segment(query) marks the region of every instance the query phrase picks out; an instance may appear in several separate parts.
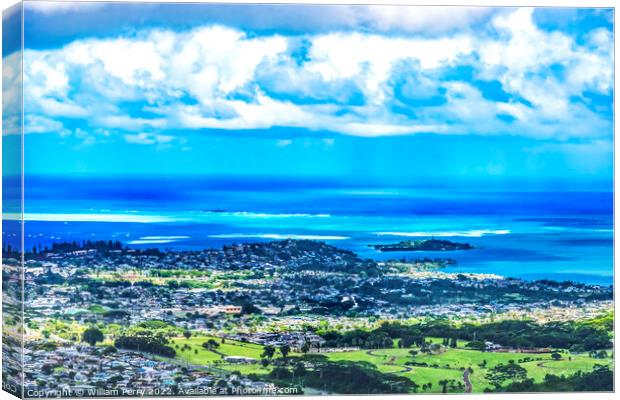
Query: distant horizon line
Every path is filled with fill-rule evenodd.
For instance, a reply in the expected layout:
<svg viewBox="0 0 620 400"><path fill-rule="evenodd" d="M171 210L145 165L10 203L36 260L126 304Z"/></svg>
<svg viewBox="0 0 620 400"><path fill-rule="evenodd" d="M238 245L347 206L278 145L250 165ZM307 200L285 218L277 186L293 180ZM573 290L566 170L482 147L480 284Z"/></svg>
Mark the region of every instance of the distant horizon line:
<svg viewBox="0 0 620 400"><path fill-rule="evenodd" d="M191 178L218 179L259 179L295 180L304 181L352 181L351 176L341 175L336 176L322 175L312 175L258 174L254 175L246 174L238 174L216 173L212 174L200 173L155 173L151 172L141 173L116 173L94 172L42 173L24 173L23 176L34 178L89 178L93 177L102 178ZM613 182L613 175L605 178L597 177L597 178L548 176L534 179L525 177L491 176L464 177L443 175L423 177L414 178L423 181L427 181L441 179L450 179L454 181L512 181L535 182L549 181L558 182ZM4 173L2 177L16 177L21 175L13 173ZM364 179L354 178L359 181Z"/></svg>
<svg viewBox="0 0 620 400"><path fill-rule="evenodd" d="M181 174L119 174L77 173L72 174L24 174L26 189L33 184L55 181L62 182L97 180L104 182L130 182L139 180L147 182L161 181L166 182L174 181L201 184L214 184L218 187L229 188L237 184L246 188L271 186L278 188L384 188L452 190L494 191L511 192L544 192L549 191L568 192L614 192L614 179L540 178L542 179L512 178L468 178L432 177L415 180L387 181L383 182L375 178L371 179L340 177L313 176L268 175ZM4 174L2 186L9 190L21 176L14 174Z"/></svg>

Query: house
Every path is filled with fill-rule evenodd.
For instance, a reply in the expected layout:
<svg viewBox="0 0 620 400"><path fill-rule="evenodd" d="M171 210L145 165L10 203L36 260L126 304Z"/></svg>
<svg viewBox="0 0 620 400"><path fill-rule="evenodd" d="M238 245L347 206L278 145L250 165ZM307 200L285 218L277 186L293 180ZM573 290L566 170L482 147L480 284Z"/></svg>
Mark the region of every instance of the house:
<svg viewBox="0 0 620 400"><path fill-rule="evenodd" d="M226 362L237 364L253 364L258 362L258 360L254 358L239 356L228 356L224 357L224 359L225 363Z"/></svg>
<svg viewBox="0 0 620 400"><path fill-rule="evenodd" d="M489 341L485 341L485 351L499 351L502 347L502 346Z"/></svg>

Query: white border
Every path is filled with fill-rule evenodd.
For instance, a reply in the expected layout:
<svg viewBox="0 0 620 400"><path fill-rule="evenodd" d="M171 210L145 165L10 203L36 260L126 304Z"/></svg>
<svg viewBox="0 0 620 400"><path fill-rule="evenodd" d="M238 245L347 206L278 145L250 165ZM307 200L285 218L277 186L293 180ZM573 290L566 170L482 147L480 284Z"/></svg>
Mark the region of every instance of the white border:
<svg viewBox="0 0 620 400"><path fill-rule="evenodd" d="M404 5L436 5L506 7L515 6L556 7L615 7L620 3L616 0L592 0L588 1L566 0L542 0L538 1L526 0L512 0L508 1L492 0L449 0L445 1L423 0L376 0L372 1L364 0L316 0L310 1L299 0L295 1L287 0L272 1L248 0L237 1L231 0L207 1L169 0L164 1L158 0L133 0L130 2L175 3L245 3L264 4L269 3L294 4L357 4ZM499 393L488 393L477 395L485 398L497 398L514 400L526 398L563 400L584 399L593 400L614 398L614 394L604 393L564 393L542 394L529 394L517 393L513 394ZM397 395L363 396L371 398L388 398L392 400L433 399L459 395L444 395L440 394L426 395ZM614 227L618 226L619 218L615 211L619 209L620 201L617 195L620 183L614 179ZM303 399L316 400L320 399L327 400L342 400L354 396L336 396L303 396ZM614 178L617 164L616 154L620 151L620 141L614 140ZM0 0L0 6L3 10L19 2L15 0ZM614 271L620 256L615 250L618 243L614 233ZM0 400L16 399L5 391L0 391ZM618 124L615 111L616 106L614 90L614 139ZM199 397L162 397L162 399L186 400L190 398L198 399ZM619 386L619 369L615 368L615 387ZM240 397L228 396L232 399L264 399L264 397ZM287 400L300 399L300 396L283 396L277 398ZM618 274L614 274L614 287L617 288L620 281ZM618 48L614 23L614 51ZM614 84L618 71L618 66L616 62L614 74ZM618 332L618 318L615 318L615 332ZM95 0L79 0L83 2L102 2ZM125 0L109 0L106 2L121 2ZM616 339L614 349L615 354L618 347ZM0 140L0 159L2 146ZM2 194L2 190L0 186L0 199ZM615 298L616 306L619 299ZM0 30L0 43L2 34Z"/></svg>

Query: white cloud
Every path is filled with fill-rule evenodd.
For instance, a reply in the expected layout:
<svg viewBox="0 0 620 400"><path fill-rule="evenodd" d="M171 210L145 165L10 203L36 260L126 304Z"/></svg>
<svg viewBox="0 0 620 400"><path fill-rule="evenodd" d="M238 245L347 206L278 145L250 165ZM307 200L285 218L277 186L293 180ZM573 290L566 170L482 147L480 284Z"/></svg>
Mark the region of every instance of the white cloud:
<svg viewBox="0 0 620 400"><path fill-rule="evenodd" d="M174 136L157 134L147 133L142 132L137 134L128 134L124 135L125 141L129 143L136 144L148 145L155 144L162 145L171 143L175 138Z"/></svg>
<svg viewBox="0 0 620 400"><path fill-rule="evenodd" d="M611 33L601 28L590 33L585 43L579 44L566 33L544 31L535 25L530 8L512 9L495 15L488 26L492 35L468 29L447 33L455 26L467 26L489 16L488 9L468 8L447 17L443 8L407 8L400 16L391 8L369 8L377 16L376 24L409 26L412 33L433 22L449 21L435 29L433 37L412 34L401 36L348 32L285 36L280 35L252 36L233 28L209 26L182 32L151 30L120 38L79 40L59 49L25 52L26 112L38 118L31 121L75 119L84 120L92 127L124 130L127 142L147 144L163 144L148 130L219 129L263 129L279 126L323 130L359 136L405 135L419 133L456 134L512 134L546 138L609 137L611 122L577 101L587 90L608 94L612 91L613 46ZM490 100L468 77L455 74L446 79L445 73L458 67L471 68L476 79L498 81L510 99ZM428 98L444 99L436 104L424 104ZM42 130L39 123L29 131Z"/></svg>
<svg viewBox="0 0 620 400"><path fill-rule="evenodd" d="M98 124L104 127L115 128L121 128L130 131L140 130L147 127L162 128L166 125L166 120L164 119L132 118L124 115L116 115L108 116L104 115L95 117Z"/></svg>
<svg viewBox="0 0 620 400"><path fill-rule="evenodd" d="M448 32L453 30L466 28L484 19L493 12L493 9L484 7L425 6L423 7L416 6L412 7L392 6L368 6L365 11L364 15L359 19L365 20L374 28L380 31L388 31L396 29L407 32L438 33Z"/></svg>
<svg viewBox="0 0 620 400"><path fill-rule="evenodd" d="M62 123L46 117L35 115L26 115L25 118L26 119L24 133L55 133L62 134L65 130Z"/></svg>
<svg viewBox="0 0 620 400"><path fill-rule="evenodd" d="M305 66L309 71L319 73L325 81L330 81L351 79L357 82L364 92L369 100L376 103L384 102L386 96L384 83L390 78L394 66L397 62L408 61L415 61L422 70L430 70L449 65L462 56L470 54L472 50L471 38L464 36L450 38L428 39L415 39L395 38L357 33L333 33L313 38L309 56L311 60Z"/></svg>
<svg viewBox="0 0 620 400"><path fill-rule="evenodd" d="M24 7L28 10L48 15L59 14L70 12L81 12L92 11L102 7L104 2L86 2L56 1L38 0L36 1L24 1Z"/></svg>
<svg viewBox="0 0 620 400"><path fill-rule="evenodd" d="M606 92L611 88L613 63L611 33L603 29L592 32L589 46L578 46L572 38L560 32L547 32L540 29L534 24L532 16L533 8L521 8L509 14L502 14L494 18L493 24L504 40L484 41L480 47L481 76L498 79L508 92L518 94L535 105L538 110L547 117L557 117L564 118L568 112L570 96L579 95L586 89L593 88L600 91ZM551 72L554 67L566 70L566 81L555 78Z"/></svg>
<svg viewBox="0 0 620 400"><path fill-rule="evenodd" d="M613 64L614 60L613 47L613 40L612 33L605 29L597 29L590 33L588 44L592 51L575 53L576 59L574 66L567 75L568 82L579 92L579 88L587 88L605 93L609 93L613 88Z"/></svg>
<svg viewBox="0 0 620 400"><path fill-rule="evenodd" d="M285 147L290 146L293 142L292 140L288 139L279 139L281 140L277 140L276 145L278 147Z"/></svg>
<svg viewBox="0 0 620 400"><path fill-rule="evenodd" d="M3 135L17 134L21 133L21 102L22 104L21 83L22 78L21 69L22 52L14 52L2 59L2 104L3 112L2 127Z"/></svg>

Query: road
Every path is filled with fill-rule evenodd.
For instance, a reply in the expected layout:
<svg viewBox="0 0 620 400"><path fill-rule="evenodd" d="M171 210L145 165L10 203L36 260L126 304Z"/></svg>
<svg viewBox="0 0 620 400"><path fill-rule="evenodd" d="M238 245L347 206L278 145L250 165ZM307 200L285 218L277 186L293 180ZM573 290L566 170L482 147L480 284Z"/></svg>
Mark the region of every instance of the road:
<svg viewBox="0 0 620 400"><path fill-rule="evenodd" d="M472 391L472 385L469 379L470 372L469 369L465 369L465 370L463 373L463 379L465 386L465 393L471 393Z"/></svg>

